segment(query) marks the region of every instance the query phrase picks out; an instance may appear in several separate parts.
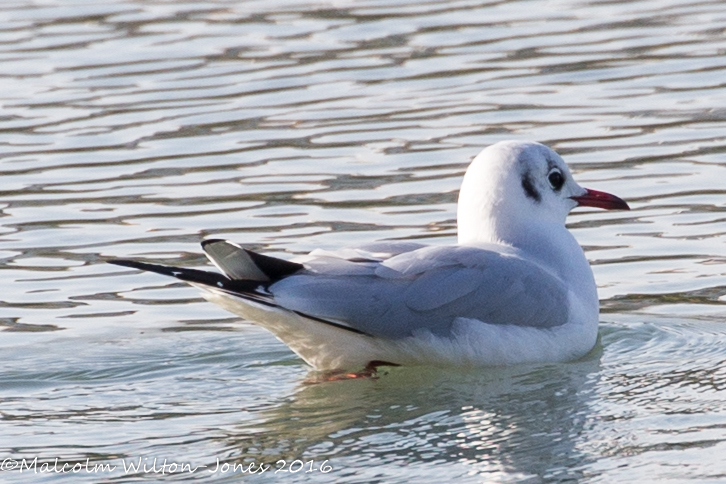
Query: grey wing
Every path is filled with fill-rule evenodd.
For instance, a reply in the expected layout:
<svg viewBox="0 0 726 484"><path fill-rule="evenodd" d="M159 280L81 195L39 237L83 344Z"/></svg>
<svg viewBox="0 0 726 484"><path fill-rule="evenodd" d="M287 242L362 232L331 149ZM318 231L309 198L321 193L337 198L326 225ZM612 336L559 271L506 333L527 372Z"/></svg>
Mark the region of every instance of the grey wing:
<svg viewBox="0 0 726 484"><path fill-rule="evenodd" d="M312 261L308 270L287 277L269 287L278 305L320 318L331 319L374 336L397 338L408 336L422 328L440 335L448 335L456 318L469 318L492 324L502 324L548 328L564 324L568 318L567 290L562 281L531 261L501 251L471 247L449 246L445 247L426 247L401 253L386 260L346 259L324 256Z"/></svg>

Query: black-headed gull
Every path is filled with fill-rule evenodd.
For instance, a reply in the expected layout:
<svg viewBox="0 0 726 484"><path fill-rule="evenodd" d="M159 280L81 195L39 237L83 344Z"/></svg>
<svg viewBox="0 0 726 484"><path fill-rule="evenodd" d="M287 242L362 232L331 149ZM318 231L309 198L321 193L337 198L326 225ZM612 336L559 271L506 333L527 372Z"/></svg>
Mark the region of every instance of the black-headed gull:
<svg viewBox="0 0 726 484"><path fill-rule="evenodd" d="M116 259L110 263L170 275L200 288L208 300L269 330L309 364L320 370L359 368L378 364L411 365L420 364L484 366L574 360L591 351L597 339L599 304L594 276L580 246L565 226L566 215L577 206L628 210L628 205L616 196L579 187L559 154L536 142L503 141L484 149L471 163L464 178L458 201L458 245L430 246L409 242L382 242L333 252L317 250L296 262L261 255L224 240L204 240L203 251L223 274Z"/></svg>

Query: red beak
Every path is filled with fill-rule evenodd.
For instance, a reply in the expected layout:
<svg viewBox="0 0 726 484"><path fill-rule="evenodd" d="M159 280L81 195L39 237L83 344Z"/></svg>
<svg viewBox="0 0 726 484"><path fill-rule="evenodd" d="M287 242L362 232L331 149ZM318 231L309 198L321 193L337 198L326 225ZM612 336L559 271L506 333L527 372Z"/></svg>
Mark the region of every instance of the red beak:
<svg viewBox="0 0 726 484"><path fill-rule="evenodd" d="M585 206L602 208L608 210L630 210L630 208L626 202L617 196L607 193L589 189L586 189L586 193L581 196L576 196L570 197L578 203L578 206Z"/></svg>

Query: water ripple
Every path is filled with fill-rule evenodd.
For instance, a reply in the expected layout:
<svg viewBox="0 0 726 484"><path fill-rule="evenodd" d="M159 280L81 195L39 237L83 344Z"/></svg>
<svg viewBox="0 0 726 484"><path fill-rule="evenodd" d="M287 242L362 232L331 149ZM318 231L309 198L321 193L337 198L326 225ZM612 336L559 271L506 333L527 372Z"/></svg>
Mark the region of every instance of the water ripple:
<svg viewBox="0 0 726 484"><path fill-rule="evenodd" d="M0 107L0 268L7 282L0 304L0 351L5 364L0 381L0 424L13 445L0 446L2 456L101 462L155 455L213 465L218 458L240 463L272 458L331 460L336 478L348 482L479 481L520 482L692 480L726 473L716 456L724 444L726 241L723 82L726 22L720 1L575 1L327 2L258 1L148 2L74 0L60 4L7 3L0 17ZM286 257L312 250L386 239L454 242L456 193L467 162L485 145L508 138L540 140L562 153L584 186L616 192L632 205L631 213L576 212L568 222L593 264L602 304L601 344L583 361L566 365L470 372L393 370L379 380L305 386L307 367L268 334L205 303L192 288L106 266L107 257L144 257L190 266L207 265L197 243L207 236L226 237L251 248ZM153 480L154 475L115 476L118 481ZM307 473L303 479L324 481L323 474ZM219 475L217 480L235 482L239 476Z"/></svg>

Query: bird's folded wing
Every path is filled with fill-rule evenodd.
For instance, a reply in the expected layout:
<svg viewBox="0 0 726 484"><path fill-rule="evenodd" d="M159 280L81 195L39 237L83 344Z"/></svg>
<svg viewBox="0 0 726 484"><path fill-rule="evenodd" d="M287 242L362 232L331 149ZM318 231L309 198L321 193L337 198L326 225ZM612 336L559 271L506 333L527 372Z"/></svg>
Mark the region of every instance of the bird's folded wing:
<svg viewBox="0 0 726 484"><path fill-rule="evenodd" d="M401 253L383 261L348 259L323 254L306 264L309 270L289 276L268 287L278 305L316 317L333 319L370 335L393 338L410 336L423 328L441 336L449 334L456 318L468 318L491 324L527 326L547 328L564 324L568 319L568 293L562 281L535 263L511 253L474 247L450 246L446 247L428 247Z"/></svg>

